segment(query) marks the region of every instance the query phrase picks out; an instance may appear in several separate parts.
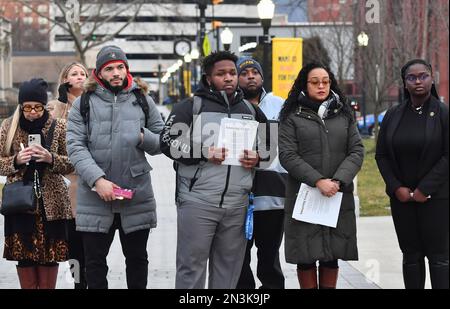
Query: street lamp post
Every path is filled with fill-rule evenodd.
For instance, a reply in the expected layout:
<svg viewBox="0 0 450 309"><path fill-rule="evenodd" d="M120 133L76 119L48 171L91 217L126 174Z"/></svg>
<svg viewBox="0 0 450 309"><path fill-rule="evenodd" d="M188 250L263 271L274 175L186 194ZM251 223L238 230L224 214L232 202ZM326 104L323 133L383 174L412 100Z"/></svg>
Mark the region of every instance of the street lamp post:
<svg viewBox="0 0 450 309"><path fill-rule="evenodd" d="M261 19L261 23L263 28L264 43L263 50L263 68L265 76L270 76L269 72L268 61L270 41L269 31L271 24L272 19L274 15L275 5L271 0L261 0L257 6L259 18ZM264 86L267 91L270 91L270 82L267 77L264 81Z"/></svg>
<svg viewBox="0 0 450 309"><path fill-rule="evenodd" d="M198 2L198 6L200 13L200 39L198 43L199 44L199 48L201 51L201 53L204 57L204 52L202 47L204 39L205 39L206 31L206 16L207 0L199 0Z"/></svg>
<svg viewBox="0 0 450 309"><path fill-rule="evenodd" d="M363 127L362 132L364 133L368 133L366 123L366 75L364 71L363 62L363 53L361 52L360 54L362 57L360 57L361 61L362 83L362 105ZM369 41L369 37L363 30L357 37L358 44L361 49L362 52L366 46L367 48Z"/></svg>
<svg viewBox="0 0 450 309"><path fill-rule="evenodd" d="M231 30L227 27L222 31L222 32L220 36L221 38L222 43L226 52L230 50L230 46L233 40L233 34Z"/></svg>
<svg viewBox="0 0 450 309"><path fill-rule="evenodd" d="M194 70L193 71L194 91L197 87L197 60L198 60L200 56L200 51L199 53L198 49L194 48L191 52L191 56L193 63Z"/></svg>
<svg viewBox="0 0 450 309"><path fill-rule="evenodd" d="M185 82L185 92L188 97L191 95L191 73L190 64L192 60L191 54L189 53L184 56L184 62L186 63Z"/></svg>

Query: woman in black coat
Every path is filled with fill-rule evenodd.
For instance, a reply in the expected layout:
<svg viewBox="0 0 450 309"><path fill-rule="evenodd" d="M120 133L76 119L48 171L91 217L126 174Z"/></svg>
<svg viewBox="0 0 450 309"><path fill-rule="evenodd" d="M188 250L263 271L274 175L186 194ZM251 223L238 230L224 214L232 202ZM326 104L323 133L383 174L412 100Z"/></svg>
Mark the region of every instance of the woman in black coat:
<svg viewBox="0 0 450 309"><path fill-rule="evenodd" d="M353 193L353 179L360 169L363 161L364 149L351 108L339 88L332 72L322 65L313 63L303 66L288 96L280 115L279 148L279 156L281 164L288 172L288 180L286 188L285 213L285 251L286 261L297 265L298 276L300 287L310 289L317 288L318 284L320 288L335 288L338 276L338 259L347 260L358 260L356 233L355 207ZM338 220L336 228L299 221L292 218L293 211L298 191L302 183L319 189L322 195L330 197L339 192L343 193ZM319 261L319 283L317 279L317 261Z"/></svg>
<svg viewBox="0 0 450 309"><path fill-rule="evenodd" d="M380 171L386 184L386 192L390 199L392 215L400 247L403 254L403 275L405 288L423 289L425 282L425 271L424 256L428 258L432 288L449 288L448 262L449 252L449 208L448 204L449 184L449 173L448 169L449 149L448 106L439 101L434 83L431 65L420 59L410 60L402 69L401 73L405 92L405 101L389 110L386 114L382 122L376 150L376 160Z"/></svg>

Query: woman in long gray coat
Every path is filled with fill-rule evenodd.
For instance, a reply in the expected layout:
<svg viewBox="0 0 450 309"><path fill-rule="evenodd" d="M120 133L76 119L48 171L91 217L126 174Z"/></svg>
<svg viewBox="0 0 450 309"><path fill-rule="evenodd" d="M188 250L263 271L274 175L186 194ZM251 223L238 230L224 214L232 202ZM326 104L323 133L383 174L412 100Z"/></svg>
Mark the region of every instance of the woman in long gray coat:
<svg viewBox="0 0 450 309"><path fill-rule="evenodd" d="M279 155L281 164L289 172L285 205L285 251L286 261L297 265L298 278L301 288L314 289L318 287L316 262L319 261L319 288L336 288L338 273L338 259L347 260L357 260L356 223L354 209L353 180L360 169L363 161L364 149L356 124L352 110L339 88L332 72L327 68L319 64L308 64L302 68L292 88L280 114ZM298 191L302 183L312 187L317 187L324 196L330 197L339 192L343 193L340 211L336 228L303 222L292 218L293 211Z"/></svg>

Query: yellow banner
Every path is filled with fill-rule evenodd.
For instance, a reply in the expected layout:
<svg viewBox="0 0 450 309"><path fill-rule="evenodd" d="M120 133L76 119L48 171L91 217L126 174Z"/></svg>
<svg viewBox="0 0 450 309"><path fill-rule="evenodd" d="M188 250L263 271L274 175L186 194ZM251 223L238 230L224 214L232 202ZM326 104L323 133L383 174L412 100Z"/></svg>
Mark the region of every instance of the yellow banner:
<svg viewBox="0 0 450 309"><path fill-rule="evenodd" d="M272 86L273 94L286 99L291 88L302 66L302 48L303 38L272 38Z"/></svg>

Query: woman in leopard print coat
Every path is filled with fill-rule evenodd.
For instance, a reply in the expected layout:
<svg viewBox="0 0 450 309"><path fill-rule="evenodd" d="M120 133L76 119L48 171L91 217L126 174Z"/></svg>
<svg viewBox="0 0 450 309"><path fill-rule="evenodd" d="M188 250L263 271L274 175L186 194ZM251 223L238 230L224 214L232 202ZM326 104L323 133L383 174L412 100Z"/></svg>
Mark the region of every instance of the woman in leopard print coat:
<svg viewBox="0 0 450 309"><path fill-rule="evenodd" d="M19 105L14 115L3 122L0 131L0 174L7 177L7 183L25 180L33 181L35 172L38 171L38 177L42 193L42 197L38 199L38 205L35 212L5 216L5 244L3 257L9 260L18 261L17 269L20 283L22 288L55 288L58 269L58 262L68 260L68 250L66 226L68 220L72 218L68 192L62 175L70 173L74 170L66 153L66 124L64 120L53 120L45 108L47 101L47 83L41 79L33 79L22 84L19 91ZM28 134L41 134L41 145L28 145ZM49 130L54 122L54 128L53 139L48 149L45 141L49 138Z"/></svg>

